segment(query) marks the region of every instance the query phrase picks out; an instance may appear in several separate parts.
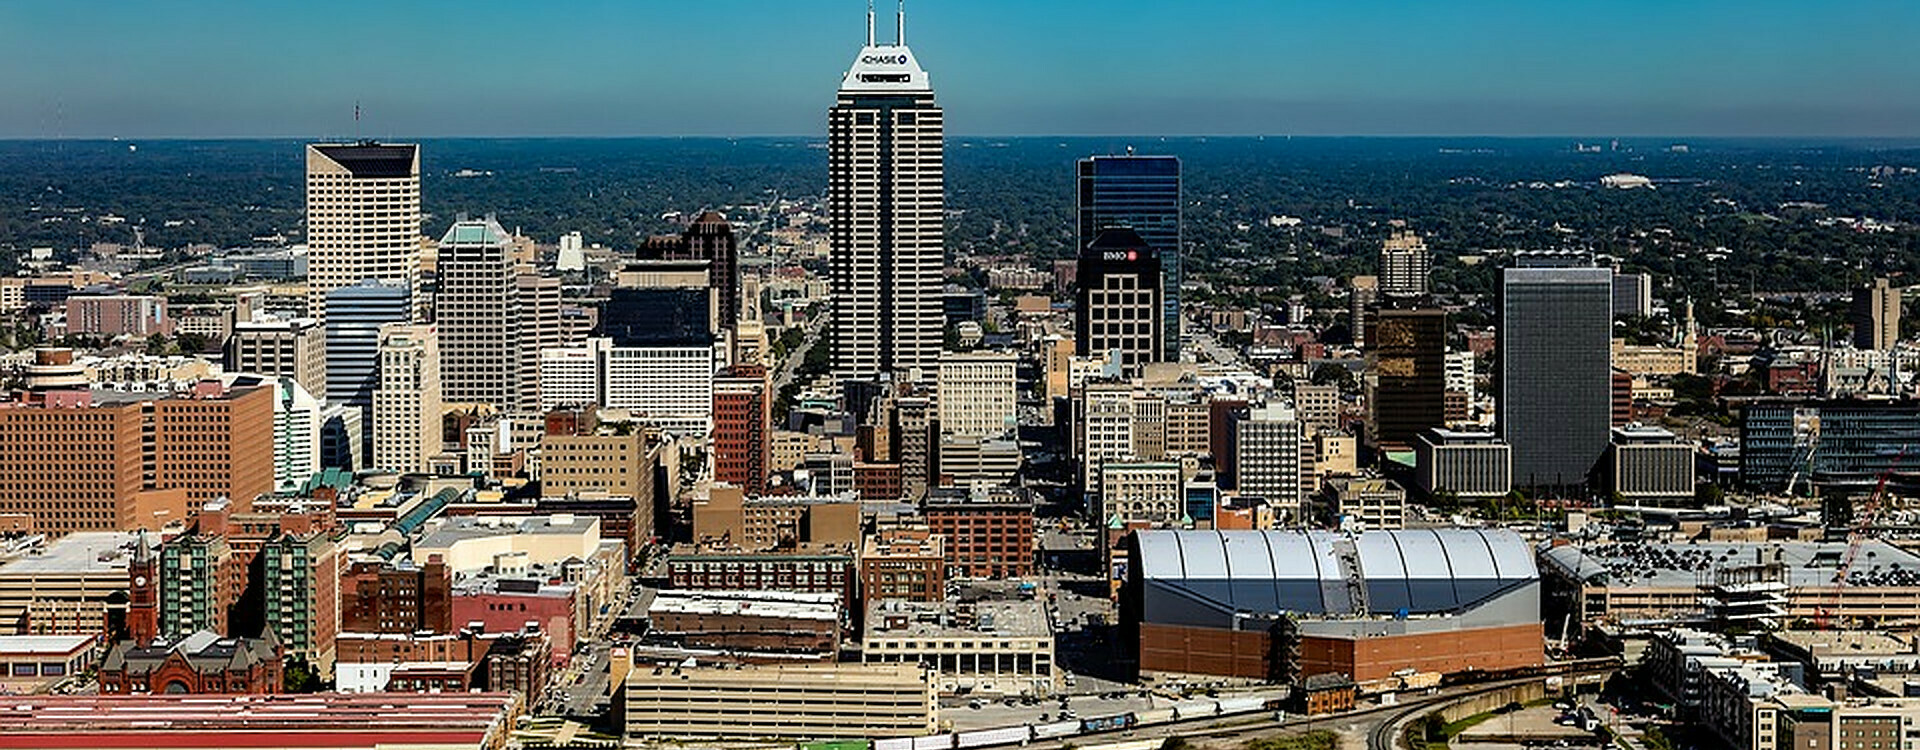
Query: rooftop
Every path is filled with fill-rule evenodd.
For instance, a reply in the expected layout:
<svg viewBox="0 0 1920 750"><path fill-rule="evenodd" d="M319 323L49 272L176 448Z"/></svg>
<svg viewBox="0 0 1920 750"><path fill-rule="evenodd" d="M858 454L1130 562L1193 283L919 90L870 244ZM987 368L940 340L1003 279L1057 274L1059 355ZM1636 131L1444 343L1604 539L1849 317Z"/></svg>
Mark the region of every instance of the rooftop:
<svg viewBox="0 0 1920 750"><path fill-rule="evenodd" d="M272 731L286 747L340 746L327 741L327 733L409 729L444 733L493 731L513 710L519 698L507 693L448 693L437 694L341 693L265 695L10 696L5 699L11 709L0 716L0 729L27 745L42 744L19 736L37 734L57 735L64 745L81 746L82 733L119 730L154 734L189 730ZM134 738L116 737L112 747L142 747Z"/></svg>
<svg viewBox="0 0 1920 750"><path fill-rule="evenodd" d="M878 638L979 636L983 634L1014 637L1052 637L1052 630L1046 616L1044 603L1037 600L982 601L969 603L945 602L918 602L894 599L877 600L866 614L866 636L869 640Z"/></svg>
<svg viewBox="0 0 1920 750"><path fill-rule="evenodd" d="M662 590L657 592L647 611L650 617L662 614L721 615L828 621L838 621L840 613L837 594L814 594L767 591L698 591Z"/></svg>
<svg viewBox="0 0 1920 750"><path fill-rule="evenodd" d="M1809 653L1815 657L1836 656L1912 655L1916 653L1914 642L1886 632L1876 631L1835 631L1831 630L1815 631L1788 630L1769 633L1768 637L1793 646Z"/></svg>
<svg viewBox="0 0 1920 750"><path fill-rule="evenodd" d="M90 635L0 635L0 654L28 654L55 655L71 653L88 648L96 638Z"/></svg>
<svg viewBox="0 0 1920 750"><path fill-rule="evenodd" d="M1712 585L1719 571L1778 563L1788 587L1829 587L1848 546L1846 542L1768 542L1704 542L1681 544L1634 542L1609 542L1583 545L1560 545L1543 551L1540 556L1547 566L1593 585L1655 588ZM1856 586L1920 586L1920 556L1878 540L1866 540L1843 583Z"/></svg>
<svg viewBox="0 0 1920 750"><path fill-rule="evenodd" d="M581 535L598 526L599 518L592 516L565 514L552 514L544 516L516 517L473 516L450 518L432 529L417 543L416 547L433 549L449 547L461 541L499 536L540 535Z"/></svg>
<svg viewBox="0 0 1920 750"><path fill-rule="evenodd" d="M0 576L19 576L61 574L107 574L126 571L130 555L138 537L134 532L75 532L37 551L28 553L0 567ZM158 536L149 538L154 549L158 549Z"/></svg>

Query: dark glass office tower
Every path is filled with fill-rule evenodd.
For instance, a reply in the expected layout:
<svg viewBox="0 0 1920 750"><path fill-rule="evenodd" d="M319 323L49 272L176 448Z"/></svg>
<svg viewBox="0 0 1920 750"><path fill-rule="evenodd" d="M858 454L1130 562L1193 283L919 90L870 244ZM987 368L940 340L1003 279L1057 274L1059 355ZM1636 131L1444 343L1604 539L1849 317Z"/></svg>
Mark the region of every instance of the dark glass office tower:
<svg viewBox="0 0 1920 750"><path fill-rule="evenodd" d="M1369 352L1368 385L1371 422L1368 436L1370 444L1381 450L1403 451L1412 450L1418 432L1445 425L1445 364L1447 325L1445 312L1438 309L1386 309L1378 312Z"/></svg>
<svg viewBox="0 0 1920 750"><path fill-rule="evenodd" d="M1169 361L1178 361L1180 350L1179 290L1182 279L1182 230L1181 163L1176 156L1138 156L1131 154L1089 157L1078 162L1078 210L1077 249L1084 250L1104 228L1122 226L1132 228L1158 254L1161 270L1163 318L1162 329L1164 357Z"/></svg>
<svg viewBox="0 0 1920 750"><path fill-rule="evenodd" d="M602 310L601 333L619 347L705 346L713 344L712 290L702 287L613 288Z"/></svg>
<svg viewBox="0 0 1920 750"><path fill-rule="evenodd" d="M1566 258L1522 259L1503 273L1499 304L1497 413L1500 433L1511 445L1513 486L1546 490L1575 488L1583 484L1607 446L1611 421L1610 333L1611 329L1611 269L1567 266Z"/></svg>
<svg viewBox="0 0 1920 750"><path fill-rule="evenodd" d="M1080 356L1101 356L1117 351L1123 371L1129 375L1140 373L1142 364L1165 360L1160 315L1160 268L1151 246L1135 231L1122 226L1103 230L1081 250L1078 264L1075 333L1076 354Z"/></svg>

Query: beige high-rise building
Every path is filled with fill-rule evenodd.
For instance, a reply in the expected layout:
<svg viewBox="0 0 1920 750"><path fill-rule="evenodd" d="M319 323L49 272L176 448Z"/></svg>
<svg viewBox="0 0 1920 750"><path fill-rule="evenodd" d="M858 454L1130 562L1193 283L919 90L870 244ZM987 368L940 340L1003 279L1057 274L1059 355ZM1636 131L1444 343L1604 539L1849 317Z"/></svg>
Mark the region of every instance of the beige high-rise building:
<svg viewBox="0 0 1920 750"><path fill-rule="evenodd" d="M435 329L430 325L386 324L380 330L378 382L373 397L373 460L375 468L401 472L427 471L428 459L439 452L442 442L441 418L443 405L439 367L440 358Z"/></svg>
<svg viewBox="0 0 1920 750"><path fill-rule="evenodd" d="M447 402L487 404L504 411L520 405L523 354L519 334L520 315L516 267L509 255L508 234L495 220L491 219L457 221L440 240L435 315L443 396Z"/></svg>
<svg viewBox="0 0 1920 750"><path fill-rule="evenodd" d="M292 379L312 394L326 394L326 367L325 330L316 318L285 318L257 317L251 320L236 322L226 344L225 369L230 372L254 374L275 378L285 377Z"/></svg>
<svg viewBox="0 0 1920 750"><path fill-rule="evenodd" d="M410 291L416 316L425 303L420 291L421 271L421 220L419 148L416 144L359 143L311 144L306 147L306 230L308 249L309 311L318 318L324 316L326 292L372 279L404 284Z"/></svg>
<svg viewBox="0 0 1920 750"><path fill-rule="evenodd" d="M948 354L939 362L936 395L942 435L990 438L1002 436L1017 425L1017 409L1016 356L1010 353L982 352L959 354Z"/></svg>
<svg viewBox="0 0 1920 750"><path fill-rule="evenodd" d="M560 279L538 274L523 265L516 279L519 308L519 403L518 410L522 412L537 412L541 409L540 366L542 352L574 345L578 342L568 341L561 315L562 300Z"/></svg>
<svg viewBox="0 0 1920 750"><path fill-rule="evenodd" d="M1432 263L1431 256L1422 238L1415 231L1395 231L1384 243L1380 255L1381 274L1379 288L1381 294L1388 297L1418 297L1428 294Z"/></svg>
<svg viewBox="0 0 1920 750"><path fill-rule="evenodd" d="M1892 286L1888 278L1876 278L1871 284L1855 289L1852 300L1851 318L1854 328L1853 339L1856 349L1891 350L1900 338L1901 288Z"/></svg>

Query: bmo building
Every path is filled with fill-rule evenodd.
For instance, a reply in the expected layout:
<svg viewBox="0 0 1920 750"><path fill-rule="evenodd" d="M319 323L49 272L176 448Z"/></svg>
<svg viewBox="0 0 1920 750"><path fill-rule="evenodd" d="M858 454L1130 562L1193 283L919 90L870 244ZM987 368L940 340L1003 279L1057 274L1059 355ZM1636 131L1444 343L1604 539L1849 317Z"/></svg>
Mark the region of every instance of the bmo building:
<svg viewBox="0 0 1920 750"><path fill-rule="evenodd" d="M1082 250L1079 258L1077 282L1078 292L1075 325L1075 353L1079 356L1104 356L1116 354L1124 377L1137 376L1144 364L1167 361L1163 328L1161 266L1156 252L1132 227L1103 228Z"/></svg>

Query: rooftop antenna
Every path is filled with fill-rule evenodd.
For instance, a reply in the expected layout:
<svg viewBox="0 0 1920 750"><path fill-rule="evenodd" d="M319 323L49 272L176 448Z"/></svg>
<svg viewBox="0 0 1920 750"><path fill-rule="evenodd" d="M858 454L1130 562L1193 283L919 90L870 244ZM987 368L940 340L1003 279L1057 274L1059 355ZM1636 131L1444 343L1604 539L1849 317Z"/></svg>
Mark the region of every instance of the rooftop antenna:
<svg viewBox="0 0 1920 750"><path fill-rule="evenodd" d="M897 15L896 46L905 46L904 27L904 0L898 0L897 9Z"/></svg>
<svg viewBox="0 0 1920 750"><path fill-rule="evenodd" d="M867 46L871 47L875 45L875 13L873 0L869 0L867 15Z"/></svg>

